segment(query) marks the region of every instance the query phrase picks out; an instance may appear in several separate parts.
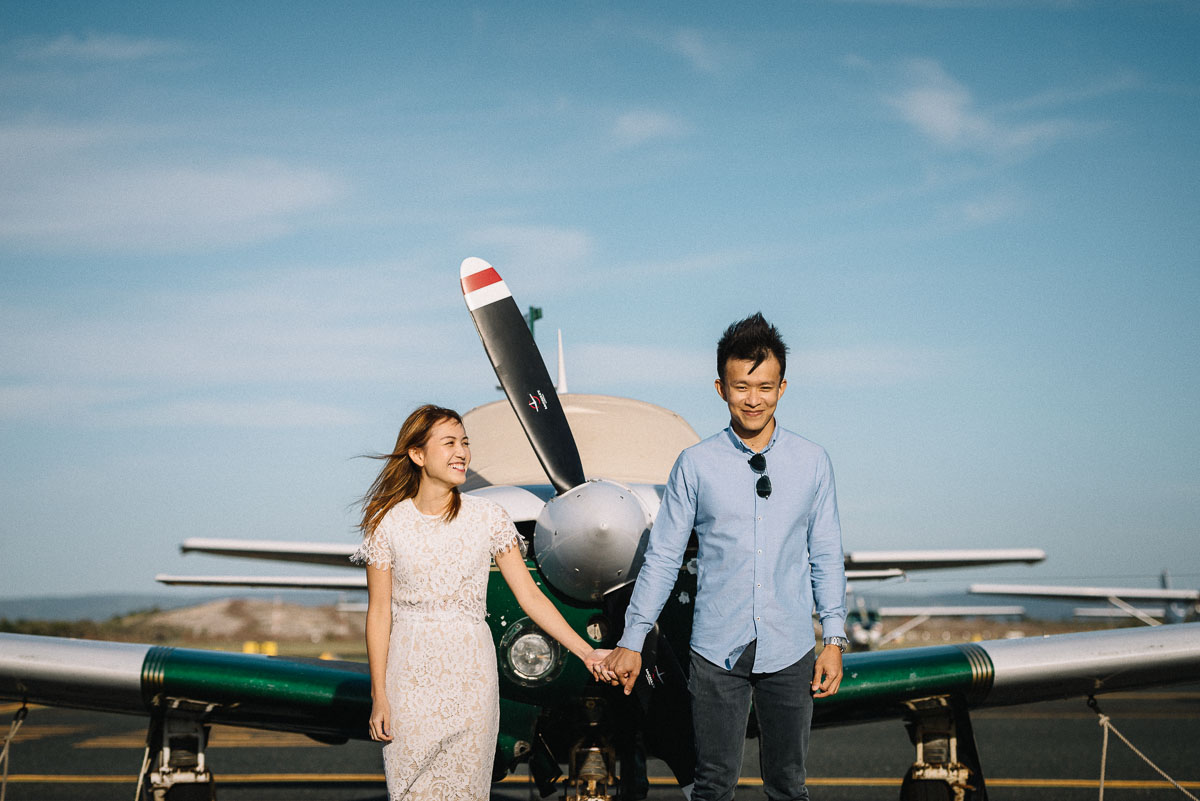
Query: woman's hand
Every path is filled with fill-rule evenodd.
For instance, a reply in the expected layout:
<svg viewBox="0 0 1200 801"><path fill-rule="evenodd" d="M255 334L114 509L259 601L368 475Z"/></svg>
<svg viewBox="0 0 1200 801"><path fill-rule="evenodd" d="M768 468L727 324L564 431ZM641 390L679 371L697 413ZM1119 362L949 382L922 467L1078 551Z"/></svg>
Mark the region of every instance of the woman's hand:
<svg viewBox="0 0 1200 801"><path fill-rule="evenodd" d="M583 658L585 666L597 681L606 682L614 678L604 664L605 660L612 651L608 649L594 649Z"/></svg>
<svg viewBox="0 0 1200 801"><path fill-rule="evenodd" d="M369 722L369 732L371 739L383 742L391 742L393 738L390 729L390 706L385 698L378 698L373 701Z"/></svg>

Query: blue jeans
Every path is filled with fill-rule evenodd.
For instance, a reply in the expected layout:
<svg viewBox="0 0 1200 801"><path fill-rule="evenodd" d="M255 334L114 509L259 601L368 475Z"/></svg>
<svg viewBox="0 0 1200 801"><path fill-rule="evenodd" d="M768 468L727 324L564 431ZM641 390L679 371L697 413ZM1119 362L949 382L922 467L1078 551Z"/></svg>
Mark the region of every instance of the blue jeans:
<svg viewBox="0 0 1200 801"><path fill-rule="evenodd" d="M740 772L748 717L752 700L760 729L760 766L764 789L769 801L805 801L810 797L805 786L805 767L813 705L811 686L816 656L811 650L793 665L773 673L752 672L756 643L752 642L729 671L715 665L692 651L688 686L691 694L697 760L692 801L732 801Z"/></svg>

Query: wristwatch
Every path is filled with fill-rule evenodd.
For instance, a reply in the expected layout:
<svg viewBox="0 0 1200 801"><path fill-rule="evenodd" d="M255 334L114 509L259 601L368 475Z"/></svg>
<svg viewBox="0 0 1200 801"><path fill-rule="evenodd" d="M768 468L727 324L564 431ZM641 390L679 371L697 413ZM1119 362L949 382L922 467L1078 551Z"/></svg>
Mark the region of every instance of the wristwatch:
<svg viewBox="0 0 1200 801"><path fill-rule="evenodd" d="M847 638L834 636L835 637L827 637L823 639L823 645L828 646L832 645L838 647L843 654L847 652L849 648L849 642Z"/></svg>

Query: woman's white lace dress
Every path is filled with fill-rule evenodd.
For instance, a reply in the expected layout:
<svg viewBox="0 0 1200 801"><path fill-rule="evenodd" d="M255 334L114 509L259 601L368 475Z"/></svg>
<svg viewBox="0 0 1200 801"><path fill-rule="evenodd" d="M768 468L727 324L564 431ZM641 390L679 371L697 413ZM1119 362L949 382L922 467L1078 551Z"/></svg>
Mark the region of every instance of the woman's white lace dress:
<svg viewBox="0 0 1200 801"><path fill-rule="evenodd" d="M419 513L410 498L393 506L351 559L392 571L392 625L385 677L393 740L382 748L389 799L441 801L488 798L499 722L498 681L494 643L485 620L487 580L493 555L523 543L504 508L488 500L463 494L461 511L452 523Z"/></svg>

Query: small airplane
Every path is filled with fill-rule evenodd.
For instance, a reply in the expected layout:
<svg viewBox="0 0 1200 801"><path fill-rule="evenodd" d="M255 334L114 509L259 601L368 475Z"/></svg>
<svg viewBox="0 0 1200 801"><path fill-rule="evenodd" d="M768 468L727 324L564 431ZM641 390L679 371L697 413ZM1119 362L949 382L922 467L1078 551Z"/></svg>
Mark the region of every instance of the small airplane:
<svg viewBox="0 0 1200 801"><path fill-rule="evenodd" d="M675 413L640 401L585 395L559 397L523 318L499 274L483 260L470 257L459 269L464 298L507 399L472 410L465 420L474 437L472 471L465 489L494 499L509 511L522 535L531 541L532 574L573 627L599 646L615 642L669 467L680 450L699 438ZM149 749L140 782L158 797L213 782L205 756L207 725L218 723L300 732L325 742L366 739L371 687L363 664L6 634L0 634L0 699L149 716ZM863 720L903 718L918 755L904 780L901 796L986 799L986 784L970 725L970 708L1025 703L1200 679L1200 624L1161 630L1125 630L847 654L841 691L816 703L815 725L836 725ZM500 669L501 719L494 774L498 778L524 761L544 796L554 791L565 766L567 799L593 801L615 797L618 774L629 777L638 747L663 760L684 785L694 757L686 743L686 689L676 657L688 648L696 580L694 561L685 558L676 586L644 650L644 669L633 696L596 682L527 619L496 572L489 583L488 612ZM189 550L322 564L342 564L353 547L327 544L190 542ZM891 575L913 568L920 557L857 553L847 559L847 568ZM997 555L968 552L939 558L943 565L991 563ZM309 576L292 585L286 579L254 580L258 586L317 586ZM1041 551L1021 551L1016 558L1040 562Z"/></svg>
<svg viewBox="0 0 1200 801"><path fill-rule="evenodd" d="M1065 600L1104 599L1114 608L1088 607L1076 609L1075 614L1081 617L1133 617L1150 626L1161 625L1159 617L1167 623L1180 623L1200 617L1200 590L1171 588L1169 573L1163 570L1160 581L1161 588L1148 588L977 583L969 586L968 591L973 594L1047 598ZM1165 603L1163 608L1143 608L1132 605L1131 601Z"/></svg>
<svg viewBox="0 0 1200 801"><path fill-rule="evenodd" d="M854 650L873 650L901 640L909 632L934 617L977 618L981 617L1018 618L1025 616L1024 606L982 605L934 605L878 606L870 604L860 595L855 595L852 603L848 605L846 624L847 636ZM903 623L885 631L884 620L891 618L906 618ZM848 588L848 596L853 595Z"/></svg>

